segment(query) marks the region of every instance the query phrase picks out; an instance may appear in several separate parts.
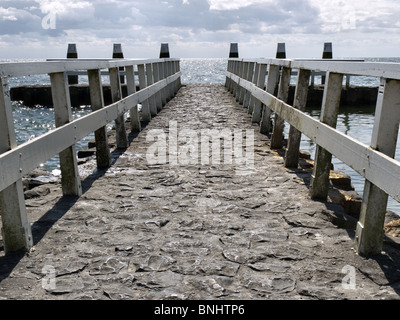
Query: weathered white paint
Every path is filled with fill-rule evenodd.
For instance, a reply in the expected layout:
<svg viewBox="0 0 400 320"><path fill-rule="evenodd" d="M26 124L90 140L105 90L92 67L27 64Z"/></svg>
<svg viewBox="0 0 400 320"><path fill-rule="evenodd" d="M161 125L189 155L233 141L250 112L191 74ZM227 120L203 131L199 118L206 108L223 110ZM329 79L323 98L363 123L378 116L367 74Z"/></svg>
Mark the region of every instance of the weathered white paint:
<svg viewBox="0 0 400 320"><path fill-rule="evenodd" d="M5 252L14 251L22 249L29 250L33 244L32 236L26 210L22 181L22 176L19 176L6 186L0 189L0 213L2 221L2 234ZM8 83L7 79L0 78L0 154L16 148L17 144L14 128ZM1 167L0 174L0 182L7 173L5 168ZM19 156L15 161L16 166L15 170L20 171Z"/></svg>
<svg viewBox="0 0 400 320"><path fill-rule="evenodd" d="M340 100L342 89L343 74L328 72L323 97L320 121L336 129L337 118L340 104ZM314 159L314 164L310 187L310 194L313 199L326 199L329 191L329 179L332 155L332 154L322 147L317 145Z"/></svg>
<svg viewBox="0 0 400 320"><path fill-rule="evenodd" d="M144 64L148 63L177 61L174 59L166 59L115 59L117 60L109 59L48 59L48 61L42 62L7 63L0 63L0 77L15 77L39 74L47 74L68 71L77 71L95 69L107 69L115 67L125 67L127 66Z"/></svg>
<svg viewBox="0 0 400 320"><path fill-rule="evenodd" d="M271 148L281 148L283 145L283 140L284 120L279 115L279 113L275 113L274 123L273 128L271 139ZM286 102L288 98L291 74L291 70L290 67L282 67L279 85L278 94L278 99L281 101Z"/></svg>
<svg viewBox="0 0 400 320"><path fill-rule="evenodd" d="M107 136L106 123L95 130L96 157L97 168L107 168L111 162L110 153ZM89 86L91 104L91 108L93 112L100 110L104 108L104 101L100 70L98 68L93 70L88 70Z"/></svg>
<svg viewBox="0 0 400 320"><path fill-rule="evenodd" d="M150 63L149 63L145 65L146 67L146 86L149 86L153 84L154 83L153 76L153 65ZM149 104L150 112L151 116L153 117L157 115L157 110L155 98L154 96L150 96L148 100Z"/></svg>
<svg viewBox="0 0 400 320"><path fill-rule="evenodd" d="M276 65L272 65L272 63L269 67L268 75L267 80L266 92L272 94L270 95L275 95L275 90L279 80L279 67ZM271 110L268 106L264 106L266 107L263 107L260 125L260 132L266 134L270 133L271 127Z"/></svg>
<svg viewBox="0 0 400 320"><path fill-rule="evenodd" d="M360 220L357 225L355 248L359 254L374 254L379 253L382 247L384 218L386 209L388 195L400 202L400 162L393 159L396 146L400 120L400 83L399 79L400 71L400 64L367 63L332 61L309 61L283 60L277 61L258 59L253 61L268 61L269 69L268 78L273 77L278 66L284 64L300 70L296 91L294 104L301 106L306 98L306 89L310 73L320 71L327 74L328 80L325 86L321 119L317 120L303 113L301 109L296 109L273 95L273 81L267 80L267 92L240 76L241 60L237 59L230 59L235 66L227 71L228 84L233 90L234 94L241 88L250 92L254 98L259 100L267 106L266 110L272 111L291 125L287 157L289 157L293 135L296 142L296 148L301 132L310 138L317 144L316 163L314 168L311 195L315 198L326 198L331 156L332 154L345 163L361 175L366 178ZM340 132L335 129L337 114L342 86L343 76L348 74L371 76L381 76L383 80L378 97L373 133L370 147ZM262 126L264 119L264 113L260 128L261 132L269 132Z"/></svg>
<svg viewBox="0 0 400 320"><path fill-rule="evenodd" d="M285 167L294 168L298 168L299 154L299 150L301 139L301 132L294 127L296 126L290 125L289 134L286 152L285 157ZM300 70L298 75L295 94L294 99L293 107L301 111L305 111L306 107L309 85L310 74L311 74L310 70L305 70Z"/></svg>
<svg viewBox="0 0 400 320"><path fill-rule="evenodd" d="M325 149L349 166L358 173L376 185L387 193L396 200L400 202L400 191L398 187L400 179L400 162L366 145L351 137L346 135L293 107L281 101L271 94L255 86L251 83L242 79L240 84L251 91L253 95L274 112L278 112L283 119ZM227 74L233 82L237 83L239 79L235 74Z"/></svg>
<svg viewBox="0 0 400 320"><path fill-rule="evenodd" d="M69 60L49 62L0 64L0 212L2 219L4 245L6 252L22 249L29 250L33 244L30 225L26 213L22 181L22 177L55 155L60 153L60 162L62 174L63 195L78 195L82 193L76 160L75 143L95 131L97 167L101 168L110 166L110 154L107 140L106 125L112 121L116 120L117 146L124 149L127 145L127 138L123 116L125 112L131 112L132 129L140 130L140 121L136 104L144 102L166 88L178 90L180 83L179 60L173 59L141 60L97 60L91 59L73 60ZM52 93L55 115L56 129L33 140L17 146L13 122L7 77L49 73L52 87ZM84 117L72 121L67 71L83 71L88 74L92 112ZM159 80L146 87L144 64L154 63L159 65L159 71L167 65L174 65L170 75L166 73L154 73L154 77ZM112 99L113 103L105 108L101 79L101 69L109 69ZM123 65L126 69L128 96L122 100L119 69ZM141 88L140 92L136 92L134 73L134 65L138 65L138 71Z"/></svg>
<svg viewBox="0 0 400 320"><path fill-rule="evenodd" d="M140 91L144 90L147 86L146 75L145 68L145 64L140 64L142 65L138 65L138 73L139 85ZM149 100L145 99L142 103L142 120L145 121L151 121L151 116Z"/></svg>
<svg viewBox="0 0 400 320"><path fill-rule="evenodd" d="M252 105L253 103L252 118L252 122L255 123L260 123L261 119L262 111L262 104L260 100L256 99L255 99L253 95L251 95L252 99L251 100ZM259 88L263 89L266 81L267 65L265 64L258 64L258 70L256 80L256 86Z"/></svg>
<svg viewBox="0 0 400 320"><path fill-rule="evenodd" d="M115 120L116 143L118 149L124 149L128 147L128 139L126 130L125 125L124 112L120 113ZM112 102L116 102L122 99L122 95L121 86L120 81L119 68L109 68L109 74L111 93Z"/></svg>
<svg viewBox="0 0 400 320"><path fill-rule="evenodd" d="M158 91L175 82L177 78L181 76L179 72L129 96L119 101L97 110L85 116L75 120L63 126L34 139L0 155L0 167L1 169L0 190L2 190L28 173L43 163L71 145L114 120L123 112L127 112L135 105L142 102Z"/></svg>
<svg viewBox="0 0 400 320"><path fill-rule="evenodd" d="M390 157L394 157L395 155L400 119L400 81L396 80L382 79L379 90L377 104L375 114L375 121L371 141L371 147L385 154ZM358 224L357 225L355 249L361 254L375 254L380 253L382 246L382 241L384 233L384 222L388 197L385 192L367 180L364 187L364 195Z"/></svg>
<svg viewBox="0 0 400 320"><path fill-rule="evenodd" d="M396 63L390 63L366 62L340 61L330 60L332 61L322 60L313 61L307 60L306 61L300 60L292 60L292 68L299 69L305 69L319 71L330 72L360 76L366 76L379 77L400 80L400 64Z"/></svg>
<svg viewBox="0 0 400 320"><path fill-rule="evenodd" d="M248 95L246 104L247 103L246 107L248 108L248 114L250 114L252 115L254 110L254 106L255 100L253 95L248 91L247 90L247 95ZM249 81L252 81L253 84L257 85L260 68L260 65L256 63L255 63L253 76L251 80L250 78Z"/></svg>
<svg viewBox="0 0 400 320"><path fill-rule="evenodd" d="M129 66L125 68L126 72L127 88L127 92L128 96L134 94L136 91L135 74L134 70L134 66ZM138 111L138 107L136 103L130 110L131 130L134 132L140 132L141 130L140 116Z"/></svg>
<svg viewBox="0 0 400 320"><path fill-rule="evenodd" d="M254 74L256 71L254 70L255 66L255 64L254 62L250 62L248 65L248 67L246 75L246 80L255 82L253 78ZM251 95L249 91L246 90L244 93L243 100L243 105L246 109L247 108L249 107L250 99Z"/></svg>
<svg viewBox="0 0 400 320"><path fill-rule="evenodd" d="M154 97L155 97L155 101L157 112L160 112L162 109L162 105L161 92L157 92ZM159 73L159 63L154 63L153 66L153 76L154 82L159 82L157 81L161 80Z"/></svg>
<svg viewBox="0 0 400 320"><path fill-rule="evenodd" d="M52 96L55 118L55 123L56 127L60 127L72 121L72 116L70 98L68 80L66 72L61 72L59 73L54 73L50 74ZM61 180L63 195L80 196L82 192L81 184L78 169L75 144L73 144L59 154L61 174Z"/></svg>

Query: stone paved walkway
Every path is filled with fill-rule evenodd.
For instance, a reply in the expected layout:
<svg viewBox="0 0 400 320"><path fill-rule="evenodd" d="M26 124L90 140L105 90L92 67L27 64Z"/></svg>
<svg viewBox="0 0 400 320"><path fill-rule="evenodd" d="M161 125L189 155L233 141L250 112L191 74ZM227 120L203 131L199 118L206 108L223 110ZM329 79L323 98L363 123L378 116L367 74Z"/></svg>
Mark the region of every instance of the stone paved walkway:
<svg viewBox="0 0 400 320"><path fill-rule="evenodd" d="M268 147L269 137L260 134L244 108L238 104L222 85L188 85L182 87L175 98L136 136L131 136L131 144L126 151L113 153L114 163L107 171L93 171L94 160L82 167L84 194L78 199L61 197L59 185L47 185L51 192L47 195L27 200L28 213L32 223L35 245L30 253L23 255L0 256L0 299L398 299L400 291L400 267L399 250L385 243L384 253L376 257L364 258L356 255L352 248L354 231L338 228L328 220L338 213L338 207L327 203L311 201L308 195L307 173L301 169L293 171L284 168L282 158ZM240 174L233 164L207 165L198 164L172 166L168 163L150 165L145 157L154 141L145 141L151 129L160 129L167 134L171 129L169 125L171 120L177 121L178 131L185 129L255 129L254 170L246 175Z"/></svg>

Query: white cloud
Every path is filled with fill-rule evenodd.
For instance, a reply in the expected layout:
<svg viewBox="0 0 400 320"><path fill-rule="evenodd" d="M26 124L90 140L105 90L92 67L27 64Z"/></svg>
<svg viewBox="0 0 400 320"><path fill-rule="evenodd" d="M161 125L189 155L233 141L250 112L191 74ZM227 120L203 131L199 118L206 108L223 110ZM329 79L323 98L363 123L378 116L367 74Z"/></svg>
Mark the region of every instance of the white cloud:
<svg viewBox="0 0 400 320"><path fill-rule="evenodd" d="M218 10L222 11L227 10L235 10L246 7L256 4L267 4L273 2L270 0L207 0L210 6L210 10Z"/></svg>
<svg viewBox="0 0 400 320"><path fill-rule="evenodd" d="M29 50L23 51L22 47L34 43L36 48L43 47L42 55L47 55L51 52L64 54L67 42L77 43L78 47L87 48L86 56L93 56L93 52L100 55L109 55L110 48L101 49L101 46L112 46L113 42L121 42L128 52L142 56L153 46L156 53L161 42L169 42L172 49L175 45L179 50L176 55L209 56L219 50L224 57L230 42L238 42L243 53L253 57L264 56L268 53L273 55L276 48L276 42L286 42L287 50L293 52L290 56L298 55L305 56L313 52L316 57L321 56L323 43L329 41L334 42L334 53L342 51L351 56L349 46L354 54L361 52L383 55L400 55L400 41L397 36L400 32L400 25L397 20L400 15L400 2L396 0L354 0L350 2L341 0L172 0L165 1L155 0L140 1L136 0L68 0L28 0L8 1L2 0L0 7L0 42L9 44L0 48L0 58L21 48L21 54L31 54ZM45 15L52 10L56 12L57 26L56 30L43 30L41 22Z"/></svg>

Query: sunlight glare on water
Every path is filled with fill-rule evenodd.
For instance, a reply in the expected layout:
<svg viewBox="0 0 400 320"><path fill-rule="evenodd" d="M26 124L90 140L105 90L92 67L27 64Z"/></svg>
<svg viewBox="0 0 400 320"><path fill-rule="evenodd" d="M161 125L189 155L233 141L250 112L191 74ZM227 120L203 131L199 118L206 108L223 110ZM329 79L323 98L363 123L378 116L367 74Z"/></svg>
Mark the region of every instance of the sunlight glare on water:
<svg viewBox="0 0 400 320"><path fill-rule="evenodd" d="M18 145L32 139L55 128L53 109L43 107L29 108L13 101L13 107L14 123L17 135ZM181 59L180 63L180 67L182 74L182 84L224 84L227 63L227 59L221 58L214 59ZM371 136L374 120L374 105L373 107L357 108L348 107L344 109L341 108L337 124L337 129L367 145L370 144ZM364 179L360 175L336 158L334 156L332 160L335 169L346 173L350 175L356 191L361 195L363 194ZM9 79L10 86L50 84L50 80L48 75L36 75ZM350 84L358 86L379 86L379 79L371 77L353 77L352 75ZM314 157L315 147L314 143L308 138L302 135L301 149L310 153L312 158ZM58 155L42 165L44 169L55 172L59 169L59 164ZM73 118L75 119L84 115L90 112L90 107L85 107L80 109L73 108ZM400 215L400 203L390 198L388 208ZM78 150L87 148L87 142L94 136L92 135L76 143ZM399 58L390 58L376 59L370 58L365 61L392 62L400 62ZM307 110L308 113L315 118L319 118L320 110ZM397 144L396 160L400 160L400 143ZM87 77L79 76L79 83L87 83ZM287 138L288 125L285 125L285 135ZM102 77L104 83L108 82L108 77ZM14 62L10 60L0 60L0 62ZM294 77L292 83L296 83Z"/></svg>

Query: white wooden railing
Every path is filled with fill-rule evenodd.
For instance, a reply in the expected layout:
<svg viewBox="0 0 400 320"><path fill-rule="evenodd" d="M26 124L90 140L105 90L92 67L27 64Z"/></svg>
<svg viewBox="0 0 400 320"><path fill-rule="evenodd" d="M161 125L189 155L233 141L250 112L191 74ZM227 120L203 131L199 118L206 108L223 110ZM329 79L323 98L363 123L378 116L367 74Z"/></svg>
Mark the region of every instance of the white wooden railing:
<svg viewBox="0 0 400 320"><path fill-rule="evenodd" d="M290 123L290 128L284 166L297 168L301 135L304 134L316 143L315 163L311 179L310 194L313 199L326 199L328 194L330 169L332 154L352 168L366 179L360 216L357 226L355 244L356 251L363 255L380 253L382 247L384 231L383 231L388 195L400 203L400 162L393 159L395 154L400 118L400 63L377 63L319 60L255 59L228 59L225 85L248 110L252 117L252 121L260 124L260 132L270 133L271 113L275 112L271 140L271 148L282 148L284 121ZM370 147L336 130L336 124L344 75L369 76L381 78L375 114L375 119ZM326 72L326 78L320 120L315 119L304 113L311 74L314 71ZM292 68L298 70L296 89L293 106L287 104L288 93ZM278 85L277 97L273 94Z"/></svg>
<svg viewBox="0 0 400 320"><path fill-rule="evenodd" d="M76 142L95 131L97 167L102 168L110 166L110 153L107 140L106 125L115 120L117 147L122 149L128 146L127 132L125 127L124 114L130 112L132 131L141 131L140 120L149 121L181 87L179 59L161 59L143 60L121 59L108 60L102 59L69 59L67 60L26 63L14 63L0 64L0 214L2 218L2 231L5 253L22 249L28 250L33 245L31 229L26 212L22 182L22 177L55 155L60 155L61 179L63 195L81 196L82 192L81 184L77 166L75 146ZM16 134L14 128L8 81L8 77L17 77L36 74L50 74L56 129L18 146L16 142ZM83 72L88 74L92 113L72 121L67 72ZM113 103L104 107L101 72L108 69ZM128 93L128 97L122 98L120 79L120 68L124 68ZM135 75L137 71L140 90L136 92ZM138 111L137 104L142 104L141 114Z"/></svg>

